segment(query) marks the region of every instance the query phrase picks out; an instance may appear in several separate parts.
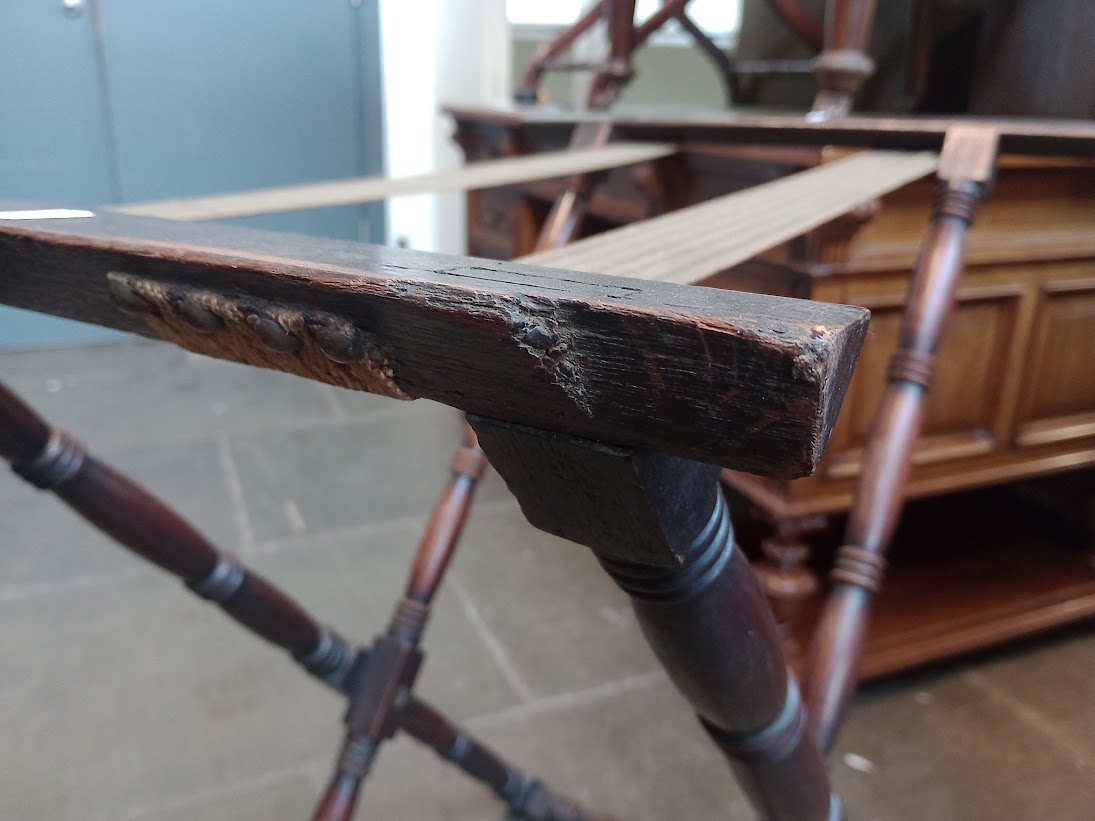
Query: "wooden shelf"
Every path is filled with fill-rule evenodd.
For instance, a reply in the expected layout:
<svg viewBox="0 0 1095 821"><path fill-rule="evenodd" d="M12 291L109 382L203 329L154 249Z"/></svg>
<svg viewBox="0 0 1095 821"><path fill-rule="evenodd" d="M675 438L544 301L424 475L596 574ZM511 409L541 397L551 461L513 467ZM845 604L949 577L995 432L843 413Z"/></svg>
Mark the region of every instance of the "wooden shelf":
<svg viewBox="0 0 1095 821"><path fill-rule="evenodd" d="M1089 536L1065 515L1051 514L1009 485L908 503L894 542L889 571L876 605L861 671L862 679L876 678L1095 616L1095 563ZM798 667L828 591L823 584L821 592L803 603L791 627L786 646L794 667ZM830 527L810 541L816 547L812 568L823 578L844 528L845 516L834 517ZM758 524L742 522L738 539L749 554L756 557L763 530ZM1074 474L1073 492L1090 479L1090 472Z"/></svg>

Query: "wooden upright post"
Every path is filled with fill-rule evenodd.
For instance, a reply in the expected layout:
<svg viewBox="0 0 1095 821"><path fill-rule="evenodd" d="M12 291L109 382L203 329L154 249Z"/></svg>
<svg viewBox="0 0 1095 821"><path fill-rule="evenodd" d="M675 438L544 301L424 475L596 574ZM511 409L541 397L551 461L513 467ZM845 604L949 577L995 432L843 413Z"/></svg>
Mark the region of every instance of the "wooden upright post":
<svg viewBox="0 0 1095 821"><path fill-rule="evenodd" d="M993 173L997 147L997 133L988 127L956 126L947 133L938 170L940 186L930 227L911 281L899 335L899 344L889 363L888 383L875 418L847 526L844 545L838 550L831 576L835 586L823 611L804 670L804 685L811 721L823 750L831 748L853 694L873 597L880 587L885 565L885 555L903 505L904 491L912 454L919 435L924 402L934 368L934 357L945 332L962 269L966 232Z"/></svg>

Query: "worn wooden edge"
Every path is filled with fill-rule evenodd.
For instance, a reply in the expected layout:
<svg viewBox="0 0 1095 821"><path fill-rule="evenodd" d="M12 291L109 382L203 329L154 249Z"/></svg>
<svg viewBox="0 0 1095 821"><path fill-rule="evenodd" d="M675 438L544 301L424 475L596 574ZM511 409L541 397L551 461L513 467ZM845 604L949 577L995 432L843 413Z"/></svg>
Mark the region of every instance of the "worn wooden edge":
<svg viewBox="0 0 1095 821"><path fill-rule="evenodd" d="M812 118L808 115L771 113L686 113L658 111L618 113L593 112L577 113L541 107L493 106L446 106L444 110L458 121L471 120L511 127L546 125L572 125L584 122L611 121L621 139L638 139L810 145L836 145L907 150L940 150L947 131L956 126L990 127L999 134L1001 152L1056 156L1089 157L1095 155L1095 123L1083 120L957 116L949 117L868 115L858 114L826 118Z"/></svg>
<svg viewBox="0 0 1095 821"><path fill-rule="evenodd" d="M301 334L331 325L356 328L377 364L373 376L388 374L391 392L435 400L474 413L618 445L658 451L751 472L790 478L811 472L821 457L866 330L868 312L860 308L681 285L634 280L215 225L101 214L89 218L0 222L0 303L154 336L188 321L187 303L217 314L199 349L202 353L323 378L303 368L295 349L261 353L246 327ZM128 297L110 292L110 271L151 283L123 310ZM142 313L142 294L161 294L160 304ZM149 311L172 314L154 325L147 322ZM347 377L341 384L365 390L370 385ZM316 354L310 338L298 348ZM299 322L286 322L286 312L299 314Z"/></svg>

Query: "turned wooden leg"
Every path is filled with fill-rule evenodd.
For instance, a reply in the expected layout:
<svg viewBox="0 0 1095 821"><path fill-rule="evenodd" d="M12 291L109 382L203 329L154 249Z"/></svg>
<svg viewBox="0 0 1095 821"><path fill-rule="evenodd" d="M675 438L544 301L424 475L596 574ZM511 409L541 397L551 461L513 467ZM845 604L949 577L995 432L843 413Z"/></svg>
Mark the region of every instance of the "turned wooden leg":
<svg viewBox="0 0 1095 821"><path fill-rule="evenodd" d="M345 719L347 730L331 781L314 814L316 821L348 821L352 815L362 781L368 773L381 743L392 736L399 727L400 715L408 700L423 657L419 644L430 614L430 606L457 544L469 511L476 485L487 464L472 429L466 427L463 445L454 454L450 479L437 502L419 545L403 598L399 601L386 631L375 639L369 651L367 664L354 667L347 690L350 700Z"/></svg>
<svg viewBox="0 0 1095 821"><path fill-rule="evenodd" d="M348 709L344 720L347 730L336 764L334 774L313 816L316 821L348 821L352 816L361 785L370 770L381 744L400 728L435 749L438 753L493 790L516 812L542 821L583 821L587 816L574 804L511 767L435 709L410 697L424 655L418 647L429 617L431 604L453 555L471 507L475 488L487 465L472 428L466 426L463 443L453 456L451 477L434 508L420 545L405 591L385 632L378 636L347 677Z"/></svg>
<svg viewBox="0 0 1095 821"><path fill-rule="evenodd" d="M550 67L550 63L573 45L577 38L594 26L604 15L604 3L593 4L580 19L552 40L537 50L523 76L520 86L515 93L516 102L534 104L539 101L539 86L544 72Z"/></svg>
<svg viewBox="0 0 1095 821"><path fill-rule="evenodd" d="M512 767L484 745L430 706L416 701L404 711L401 717L401 729L433 748L441 757L457 766L467 774L491 788L520 817L541 821L609 821L607 817L589 815L573 801L552 791L541 782Z"/></svg>
<svg viewBox="0 0 1095 821"><path fill-rule="evenodd" d="M592 110L605 109L612 105L622 90L635 74L631 62L635 41L634 17L636 0L603 0L602 5L609 43L608 62L594 74L587 101L587 107Z"/></svg>
<svg viewBox="0 0 1095 821"><path fill-rule="evenodd" d="M180 578L196 594L218 605L231 617L257 635L289 652L306 670L333 687L342 688L356 650L332 629L319 624L299 605L263 577L246 569L233 555L220 550L169 507L122 474L87 453L83 446L64 430L53 429L8 389L0 384L0 456L9 460L15 473L40 489L52 491L85 519L135 553Z"/></svg>
<svg viewBox="0 0 1095 821"><path fill-rule="evenodd" d="M932 221L913 275L899 333L899 345L890 362L887 383L866 448L864 462L847 525L844 545L838 550L831 576L834 586L821 616L804 670L804 690L813 727L823 749L830 750L854 692L858 663L863 647L872 599L880 586L886 562L885 554L903 505L904 490L914 448L919 435L924 401L934 366L934 355L943 337L960 277L966 232L993 169L997 141L995 133L987 129L956 127L946 137L939 168L940 186Z"/></svg>
<svg viewBox="0 0 1095 821"><path fill-rule="evenodd" d="M825 529L828 523L827 517L820 515L787 518L774 521L772 537L762 540L761 548L765 558L755 563L754 568L769 599L786 641L793 641L793 627L804 601L816 593L818 586L817 576L807 563L812 551L805 536Z"/></svg>
<svg viewBox="0 0 1095 821"><path fill-rule="evenodd" d="M582 174L570 178L563 192L556 198L548 215L540 230L534 250L543 251L563 247L578 237L588 206L588 202L598 175L594 174ZM576 126L568 144L570 148L601 147L609 142L613 129L611 123L583 123Z"/></svg>
<svg viewBox="0 0 1095 821"><path fill-rule="evenodd" d="M646 453L478 417L469 417L490 460L519 500L526 517L534 526L592 548L605 570L630 597L642 631L678 688L694 707L703 726L726 756L754 805L771 821L814 821L839 817L839 802L831 795L823 760L808 726L798 691L782 653L779 632L764 593L743 553L735 547L729 513L718 483L718 468L654 453Z"/></svg>
<svg viewBox="0 0 1095 821"><path fill-rule="evenodd" d="M603 0L596 8L604 15L609 31L610 49L608 65L594 76L589 95L588 108L596 110L608 108L633 75L630 62L635 40L633 24L635 0ZM561 194L556 198L538 236L534 250L543 251L563 247L578 237L588 208L589 200L599 175L584 174L572 177ZM568 147L573 148L601 147L611 139L613 131L612 123L581 123L574 128Z"/></svg>
<svg viewBox="0 0 1095 821"><path fill-rule="evenodd" d="M813 106L813 113L826 116L837 116L849 113L854 96L864 82L874 71L874 63L867 53L878 0L828 0L825 13L823 49L814 62L814 72L818 85L818 90Z"/></svg>

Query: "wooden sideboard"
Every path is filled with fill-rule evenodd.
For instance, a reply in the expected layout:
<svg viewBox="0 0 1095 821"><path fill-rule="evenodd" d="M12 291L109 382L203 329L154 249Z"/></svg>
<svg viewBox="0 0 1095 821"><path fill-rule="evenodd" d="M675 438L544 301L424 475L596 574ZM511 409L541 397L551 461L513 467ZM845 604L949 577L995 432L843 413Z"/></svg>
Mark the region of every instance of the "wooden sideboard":
<svg viewBox="0 0 1095 821"><path fill-rule="evenodd" d="M907 497L928 497L1095 466L1095 162L1007 155L969 235L967 265L927 405L923 435L915 453ZM726 471L724 481L762 517L769 530L751 546L786 624L792 659L803 649L825 590L823 578L857 482L863 449L885 381L887 358L894 348L908 280L931 209L933 181L925 178L749 262L714 276L703 284L863 306L873 311L871 329L825 458L813 476L788 482ZM1034 538L1030 526L980 529L994 539L990 549L969 543L969 530L942 527L931 549L902 548L900 535L893 573L880 596L862 672L875 676L1095 614L1095 566L1088 545ZM603 174L593 194L584 230L593 233L764 182L844 155L845 150L696 143L672 157ZM468 193L468 249L471 254L505 259L531 252L540 225L566 181L556 180ZM474 115L456 111L456 136L468 161L564 147L570 130L566 124ZM1094 472L1078 471L1070 484L1076 497L1095 499ZM1036 504L1006 493L982 498L971 506L984 513L995 505ZM965 541L951 545L947 540L960 531ZM957 517L943 505L933 515ZM1009 546L1007 535L1025 533Z"/></svg>

